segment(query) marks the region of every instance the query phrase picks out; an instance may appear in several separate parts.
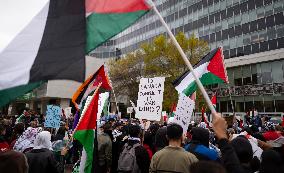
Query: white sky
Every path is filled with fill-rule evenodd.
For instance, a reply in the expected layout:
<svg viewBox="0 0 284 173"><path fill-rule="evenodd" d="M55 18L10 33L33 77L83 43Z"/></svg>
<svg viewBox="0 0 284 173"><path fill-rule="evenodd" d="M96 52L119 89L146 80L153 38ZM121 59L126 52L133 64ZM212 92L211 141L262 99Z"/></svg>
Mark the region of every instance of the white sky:
<svg viewBox="0 0 284 173"><path fill-rule="evenodd" d="M8 45L19 32L27 26L29 22L33 19L49 1L50 0L0 0L0 53L2 52L4 48Z"/></svg>

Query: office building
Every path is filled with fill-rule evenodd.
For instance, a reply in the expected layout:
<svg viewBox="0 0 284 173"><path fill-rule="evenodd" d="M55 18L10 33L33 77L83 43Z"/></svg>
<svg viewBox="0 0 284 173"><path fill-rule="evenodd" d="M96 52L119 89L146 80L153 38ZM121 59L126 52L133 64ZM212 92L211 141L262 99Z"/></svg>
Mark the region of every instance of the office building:
<svg viewBox="0 0 284 173"><path fill-rule="evenodd" d="M230 83L229 86L221 85L211 89L217 92L219 109L224 112L231 111L231 102L228 95L229 89L232 94L233 103L237 112L244 112L254 107L261 112L284 112L284 18L283 14L284 10L284 0L155 0L155 4L174 34L182 31L188 36L194 33L198 38L208 41L210 48L213 49L219 46L223 46L225 59ZM141 44L145 42L151 42L153 38L161 34L165 34L165 29L161 24L154 12L152 10L133 25L96 50L92 55L101 58L115 57L117 49L121 50L122 54L130 53L138 49Z"/></svg>

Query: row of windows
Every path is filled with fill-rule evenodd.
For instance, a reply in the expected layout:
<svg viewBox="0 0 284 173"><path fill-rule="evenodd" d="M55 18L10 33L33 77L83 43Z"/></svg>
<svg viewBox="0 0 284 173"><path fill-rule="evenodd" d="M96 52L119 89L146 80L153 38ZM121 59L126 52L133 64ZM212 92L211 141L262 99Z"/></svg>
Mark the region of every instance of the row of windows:
<svg viewBox="0 0 284 173"><path fill-rule="evenodd" d="M209 42L212 42L219 41L237 36L242 35L240 34L245 34L259 30L265 29L267 26L267 28L272 27L276 25L284 24L284 19L283 12L273 15L263 18L244 24L229 28L230 29L227 29L201 37L201 39L203 39ZM193 26L189 25L191 24L187 24L184 26L180 26L182 27L177 28L177 30L186 32L190 31Z"/></svg>
<svg viewBox="0 0 284 173"><path fill-rule="evenodd" d="M184 27L186 31L185 32L189 30L194 30L203 26L226 19L233 17L233 13L234 11L235 15L240 14L240 10L243 13L248 10L251 10L260 6L253 6L254 8L249 8L247 7L251 7L250 2L254 2L253 1L249 1L241 4L237 4L232 7L229 8L216 13L212 15L206 16L200 19L193 22L189 23L181 27ZM138 35L145 33L161 26L160 20L159 22L158 20L154 22L147 25L142 28L136 30L121 37L117 39L119 43L124 42L122 41L128 40ZM185 8L166 17L165 16L165 21L169 23L182 17L186 15L191 13L190 8L190 7L186 8ZM281 19L277 17L277 20L281 20ZM144 16L149 18L149 15ZM271 18L267 20L271 21ZM282 8L279 10L282 11ZM257 1L261 1L263 0L259 0Z"/></svg>
<svg viewBox="0 0 284 173"><path fill-rule="evenodd" d="M232 58L240 56L252 54L272 50L283 48L284 48L284 37L276 39L262 42L250 45L243 46L241 47L235 48L228 50L226 50L222 53L224 53L224 57L225 59L230 58Z"/></svg>
<svg viewBox="0 0 284 173"><path fill-rule="evenodd" d="M260 112L284 112L284 106L283 108L284 102L284 100L273 100L272 101L273 97L267 99L269 100L265 100L265 97L257 97L256 96L257 100L250 99L246 97L242 97L242 101L235 102L235 100L233 100L233 101L235 112L247 112L254 108ZM231 102L228 98L229 101L221 101L220 104L217 104L217 110L218 108L220 112L232 112L232 109ZM262 101L258 101L259 99L263 99Z"/></svg>

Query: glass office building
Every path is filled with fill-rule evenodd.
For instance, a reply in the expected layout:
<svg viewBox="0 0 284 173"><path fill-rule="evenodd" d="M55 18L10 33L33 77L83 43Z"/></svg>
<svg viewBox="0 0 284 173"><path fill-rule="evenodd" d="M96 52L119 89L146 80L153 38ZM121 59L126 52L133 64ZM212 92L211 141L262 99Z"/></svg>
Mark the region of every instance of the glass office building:
<svg viewBox="0 0 284 173"><path fill-rule="evenodd" d="M155 4L174 34L182 31L188 36L194 33L200 39L208 41L210 48L213 49L219 46L223 46L225 61L230 63L234 59L245 63L232 63L228 68L228 73L230 82L230 86L219 86L212 90L218 90L219 101L218 102L223 111L230 111L230 101L225 93L229 91L232 92L233 102L237 111L246 111L254 106L260 111L284 111L284 60L284 20L284 0L155 0ZM96 50L93 55L100 58L107 58L115 56L115 51L118 47L123 55L136 50L143 42L151 42L155 36L162 34L166 34L164 29L154 12L150 11L137 22L107 43ZM271 58L272 53L274 58ZM263 57L258 59L257 57Z"/></svg>

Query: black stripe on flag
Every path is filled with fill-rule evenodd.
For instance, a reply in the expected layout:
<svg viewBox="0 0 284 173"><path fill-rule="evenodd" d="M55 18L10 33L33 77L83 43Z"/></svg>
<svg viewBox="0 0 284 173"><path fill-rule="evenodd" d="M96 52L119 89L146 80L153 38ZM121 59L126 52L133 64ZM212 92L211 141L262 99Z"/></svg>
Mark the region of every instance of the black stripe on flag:
<svg viewBox="0 0 284 173"><path fill-rule="evenodd" d="M194 69L207 62L211 60L217 52L219 48L217 48L211 51L202 58L198 63L193 66ZM179 85L184 78L190 73L190 70L189 70L184 73L178 78L171 83L175 86L175 87Z"/></svg>
<svg viewBox="0 0 284 173"><path fill-rule="evenodd" d="M85 45L86 35L85 6L85 0L50 0L50 4L49 9L47 20L44 32L39 49L38 53L35 60L30 72L30 82L45 80L58 79L68 79L83 82L85 77Z"/></svg>

